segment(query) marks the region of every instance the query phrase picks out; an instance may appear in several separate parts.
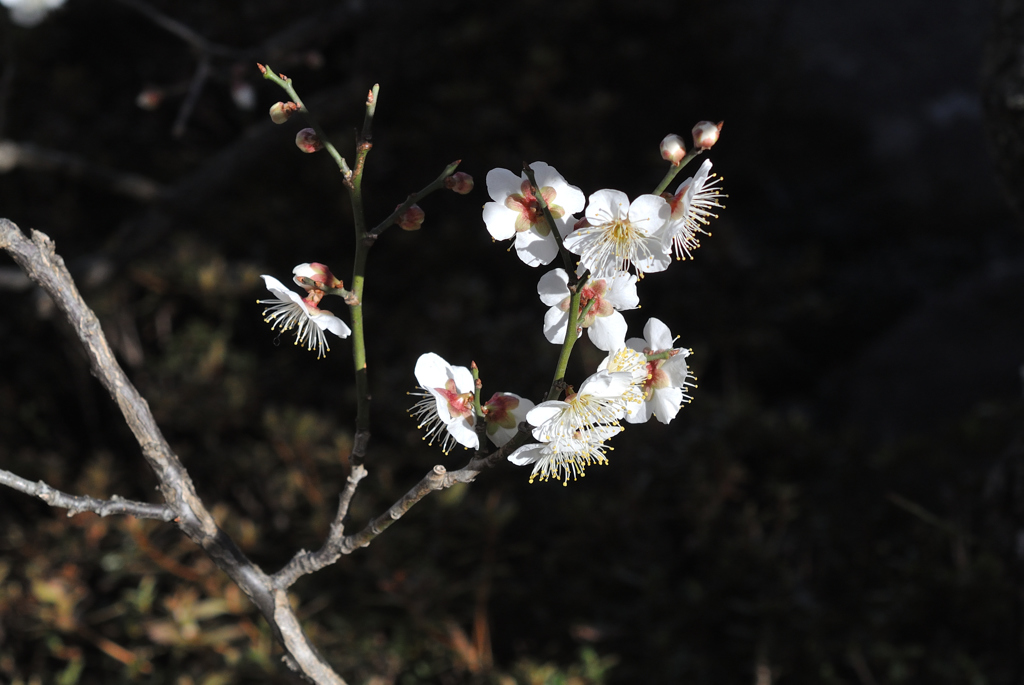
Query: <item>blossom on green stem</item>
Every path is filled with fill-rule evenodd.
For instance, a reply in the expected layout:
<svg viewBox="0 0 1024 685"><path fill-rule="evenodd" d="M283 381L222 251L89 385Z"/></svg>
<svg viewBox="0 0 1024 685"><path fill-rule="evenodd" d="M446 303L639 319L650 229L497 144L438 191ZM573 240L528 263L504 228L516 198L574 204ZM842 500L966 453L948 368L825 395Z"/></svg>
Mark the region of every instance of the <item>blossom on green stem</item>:
<svg viewBox="0 0 1024 685"><path fill-rule="evenodd" d="M519 176L506 169L492 169L486 176L487 189L492 201L484 204L483 219L488 231L495 240L515 239L515 248L520 259L532 267L550 263L558 253L558 246L525 173ZM566 236L575 220L572 215L584 209L585 197L578 187L569 185L554 168L543 162L534 162L529 167L533 171L540 195L546 204L561 236Z"/></svg>
<svg viewBox="0 0 1024 685"><path fill-rule="evenodd" d="M474 397L475 383L471 371L465 367L451 365L435 353L425 353L418 358L414 371L421 392L408 393L422 398L409 408L410 415L418 421L417 427L426 430L423 439L432 445L435 439L440 439L442 451L447 454L457 442L467 448L477 448L480 443L475 432Z"/></svg>
<svg viewBox="0 0 1024 685"><path fill-rule="evenodd" d="M580 256L580 263L589 270L593 278L611 278L617 272L632 269L639 275L666 270L671 261L664 244L664 227L671 211L664 198L654 195L642 195L630 202L626 194L618 190L604 189L593 193L589 198L585 216L586 222L566 237L564 243L565 248Z"/></svg>
<svg viewBox="0 0 1024 685"><path fill-rule="evenodd" d="M265 322L272 324L272 330L286 331L296 327L295 345L303 345L309 350L316 350L319 358L324 357L326 352L330 350L324 331L328 331L344 339L352 333L349 327L339 318L330 312L317 307L323 292L313 290L305 300L270 275L262 275L266 286L275 297L267 300L257 300L257 303L268 305L263 314ZM319 296L314 298L314 293Z"/></svg>

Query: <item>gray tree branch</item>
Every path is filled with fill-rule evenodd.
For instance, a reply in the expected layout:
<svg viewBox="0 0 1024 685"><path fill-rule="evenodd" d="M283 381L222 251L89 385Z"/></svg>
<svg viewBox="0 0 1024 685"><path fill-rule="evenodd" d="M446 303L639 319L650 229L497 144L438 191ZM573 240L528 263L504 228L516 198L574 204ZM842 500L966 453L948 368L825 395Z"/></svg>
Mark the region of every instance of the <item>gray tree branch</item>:
<svg viewBox="0 0 1024 685"><path fill-rule="evenodd" d="M29 277L43 288L67 318L86 351L92 371L118 406L141 448L143 456L158 478L160 491L179 528L208 554L211 558L246 594L268 621L278 640L288 652L285 662L294 667L311 682L332 685L345 685L305 636L288 602L281 600L282 592L274 590L270 577L248 559L226 533L220 530L197 494L190 476L163 436L145 401L118 364L95 315L82 298L71 276L49 237L38 231L32 231L31 239L27 238L13 222L0 218L0 249L6 250Z"/></svg>
<svg viewBox="0 0 1024 685"><path fill-rule="evenodd" d="M98 499L88 496L76 496L59 491L42 481L33 482L18 476L8 471L0 469L0 484L36 497L52 507L67 509L69 517L88 510L103 517L111 515L126 514L138 518L162 520L166 522L174 519L176 515L173 509L163 504L153 504L124 499L116 495L109 500Z"/></svg>

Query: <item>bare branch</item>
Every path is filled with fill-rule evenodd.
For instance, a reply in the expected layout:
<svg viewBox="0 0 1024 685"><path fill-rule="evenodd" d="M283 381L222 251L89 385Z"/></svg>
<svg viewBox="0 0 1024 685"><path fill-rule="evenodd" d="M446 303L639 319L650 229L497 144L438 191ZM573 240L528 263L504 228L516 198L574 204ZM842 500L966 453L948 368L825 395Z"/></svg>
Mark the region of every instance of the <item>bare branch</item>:
<svg viewBox="0 0 1024 685"><path fill-rule="evenodd" d="M172 135L177 138L183 137L187 123L197 103L203 87L210 74L210 58L204 54L191 81L187 95L181 106L177 117L172 129Z"/></svg>
<svg viewBox="0 0 1024 685"><path fill-rule="evenodd" d="M209 40L185 24L162 13L152 6L139 0L117 0L123 4L142 14L159 26L189 44L199 53L233 57L241 57L245 54L242 50L237 50L220 45Z"/></svg>
<svg viewBox="0 0 1024 685"><path fill-rule="evenodd" d="M0 140L0 173L5 173L19 167L36 170L55 171L65 174L73 178L86 180L105 187L114 192L143 201L158 199L164 192L164 188L158 183L140 175L115 171L89 162L82 158L59 151L46 149L27 143L19 143L8 140Z"/></svg>
<svg viewBox="0 0 1024 685"><path fill-rule="evenodd" d="M188 473L163 436L145 401L117 363L95 315L83 300L61 257L56 254L53 242L43 233L34 230L30 241L11 221L0 218L0 249L6 250L27 275L47 292L64 314L85 348L92 371L114 399L140 446L144 457L158 478L160 490L180 529L206 552L215 563L240 587L266 618L277 638L288 650L287 664L295 665L309 678L318 673L316 682L334 685L343 683L303 634L286 601L283 608L272 588L270 578L246 557L228 535L218 528L213 518L198 496Z"/></svg>
<svg viewBox="0 0 1024 685"><path fill-rule="evenodd" d="M68 517L87 511L103 516L126 514L137 518L162 520L166 522L175 519L176 513L165 504L153 504L124 499L116 495L109 500L98 499L88 496L75 496L57 490L42 481L33 482L18 476L8 471L0 469L0 484L36 497L52 507L68 509Z"/></svg>
<svg viewBox="0 0 1024 685"><path fill-rule="evenodd" d="M349 502L359 481L368 474L360 464L354 467L342 496L337 516L331 526L329 535L321 549L314 553L300 550L287 565L271 577L275 588L286 589L303 576L314 572L334 563L344 554L349 554L358 548L365 547L421 500L432 491L448 488L457 483L469 483L485 469L497 465L516 449L526 443L530 437L530 427L525 422L519 425L519 433L501 448L483 456L476 456L463 468L449 473L442 465L437 465L400 499L356 534L345 536L342 520L347 513Z"/></svg>

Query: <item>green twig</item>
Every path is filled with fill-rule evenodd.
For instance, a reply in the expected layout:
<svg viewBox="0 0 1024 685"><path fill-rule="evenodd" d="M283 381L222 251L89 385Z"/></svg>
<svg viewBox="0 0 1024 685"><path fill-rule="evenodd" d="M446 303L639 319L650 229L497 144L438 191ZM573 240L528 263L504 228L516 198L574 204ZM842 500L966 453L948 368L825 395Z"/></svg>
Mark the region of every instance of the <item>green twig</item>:
<svg viewBox="0 0 1024 685"><path fill-rule="evenodd" d="M299 111L303 112L325 148L335 161L345 178L347 184L350 180L352 172L347 162L328 139L323 129L306 107L292 85L291 79L282 74L277 74L268 66L257 64L265 79L273 82L285 90L291 100L299 107Z"/></svg>
<svg viewBox="0 0 1024 685"><path fill-rule="evenodd" d="M385 229L394 224L400 216L414 204L427 195L434 191L445 187L445 180L454 173L461 161L457 160L447 166L441 174L431 183L419 191L412 194L378 225L366 233L367 237L373 239L379 236Z"/></svg>
<svg viewBox="0 0 1024 685"><path fill-rule="evenodd" d="M691 161L704 152L704 148L696 148L688 151L684 157L680 161L678 165L670 165L669 169L665 176L652 193L655 195L659 195L664 192L668 186L681 170L685 166Z"/></svg>

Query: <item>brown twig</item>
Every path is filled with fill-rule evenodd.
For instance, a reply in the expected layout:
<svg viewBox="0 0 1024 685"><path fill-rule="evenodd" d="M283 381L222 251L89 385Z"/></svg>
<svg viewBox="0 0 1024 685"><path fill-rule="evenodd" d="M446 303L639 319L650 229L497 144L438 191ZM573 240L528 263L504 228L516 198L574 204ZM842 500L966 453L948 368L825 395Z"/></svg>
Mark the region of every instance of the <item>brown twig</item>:
<svg viewBox="0 0 1024 685"><path fill-rule="evenodd" d="M286 649L286 663L312 681L332 685L343 685L344 681L336 675L303 633L283 591L275 591L268 576L245 556L229 536L220 529L198 496L188 473L163 436L145 401L118 364L96 316L83 300L61 257L56 254L53 242L44 233L32 231L31 239L27 238L14 223L0 217L0 249L6 250L29 277L44 289L67 318L87 353L92 371L116 402L142 450L143 456L158 478L159 488L168 508L174 512L176 525L211 558L246 594L268 621L278 640Z"/></svg>
<svg viewBox="0 0 1024 685"><path fill-rule="evenodd" d="M462 469L448 473L442 465L436 465L411 489L383 513L374 519L361 530L353 535L345 536L342 521L348 509L345 493L354 492L355 487L366 474L365 469L358 465L354 468L342 497L342 502L331 528L328 538L317 552L299 551L286 566L271 576L275 588L286 589L303 576L335 563L340 556L369 545L373 540L431 492L447 488L457 483L469 483L486 468L493 467L530 439L530 427L524 423L519 425L519 433L504 446L484 456L476 456Z"/></svg>
<svg viewBox="0 0 1024 685"><path fill-rule="evenodd" d="M0 173L5 173L17 167L35 170L59 172L76 179L80 179L95 183L116 193L144 201L159 199L164 193L164 188L158 183L140 175L115 171L92 163L82 158L59 151L46 149L29 143L19 143L8 140L0 140Z"/></svg>
<svg viewBox="0 0 1024 685"><path fill-rule="evenodd" d="M18 476L8 471L0 469L0 484L36 497L52 507L67 509L70 517L86 511L96 513L102 517L126 514L137 518L167 521L173 520L176 515L173 509L164 504L153 504L124 499L116 495L109 500L98 499L88 496L77 496L68 494L55 489L42 481L33 482Z"/></svg>

